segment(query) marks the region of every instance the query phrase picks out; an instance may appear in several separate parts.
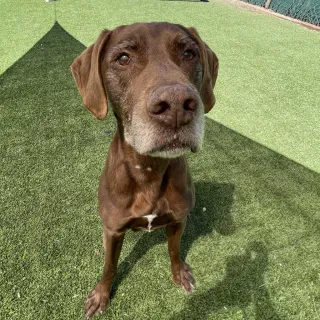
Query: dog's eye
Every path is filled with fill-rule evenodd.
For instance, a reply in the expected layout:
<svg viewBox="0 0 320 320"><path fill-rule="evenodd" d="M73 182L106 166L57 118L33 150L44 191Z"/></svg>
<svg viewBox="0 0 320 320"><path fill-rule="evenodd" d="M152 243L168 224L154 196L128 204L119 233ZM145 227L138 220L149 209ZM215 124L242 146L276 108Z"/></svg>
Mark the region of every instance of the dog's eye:
<svg viewBox="0 0 320 320"><path fill-rule="evenodd" d="M117 59L118 63L123 66L128 64L130 62L130 58L127 54L123 53L124 54L120 54Z"/></svg>
<svg viewBox="0 0 320 320"><path fill-rule="evenodd" d="M184 61L185 60L192 60L194 58L195 54L193 50L185 50L183 54Z"/></svg>

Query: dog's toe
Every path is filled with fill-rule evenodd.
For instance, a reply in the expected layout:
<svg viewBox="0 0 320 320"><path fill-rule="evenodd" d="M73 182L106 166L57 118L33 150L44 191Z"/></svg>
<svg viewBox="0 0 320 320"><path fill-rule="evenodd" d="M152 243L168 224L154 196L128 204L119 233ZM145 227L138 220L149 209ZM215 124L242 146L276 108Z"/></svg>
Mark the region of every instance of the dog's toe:
<svg viewBox="0 0 320 320"><path fill-rule="evenodd" d="M190 293L194 291L195 287L195 280L192 273L191 269L188 264L184 263L182 263L179 269L173 275L173 279L176 284L183 288L186 292Z"/></svg>
<svg viewBox="0 0 320 320"><path fill-rule="evenodd" d="M103 313L108 307L110 303L109 294L103 290L102 286L98 284L95 289L90 292L85 303L85 318L88 319L92 318L94 315L98 315Z"/></svg>

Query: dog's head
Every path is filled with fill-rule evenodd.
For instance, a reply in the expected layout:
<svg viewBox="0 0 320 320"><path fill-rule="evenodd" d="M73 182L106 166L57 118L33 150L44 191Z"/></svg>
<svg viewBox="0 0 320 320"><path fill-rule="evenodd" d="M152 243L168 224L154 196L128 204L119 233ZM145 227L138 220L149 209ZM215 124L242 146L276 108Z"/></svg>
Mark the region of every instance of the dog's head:
<svg viewBox="0 0 320 320"><path fill-rule="evenodd" d="M209 112L215 103L213 91L218 72L218 59L208 46L203 42L195 29L165 22L160 23L140 23L132 25L119 27L112 31L104 30L95 43L86 49L72 64L72 72L78 88L83 98L84 105L100 120L107 116L108 103L112 108L118 120L119 131L123 134L125 141L141 154L162 157L176 157L188 150L197 151L201 146L204 128L204 113Z"/></svg>

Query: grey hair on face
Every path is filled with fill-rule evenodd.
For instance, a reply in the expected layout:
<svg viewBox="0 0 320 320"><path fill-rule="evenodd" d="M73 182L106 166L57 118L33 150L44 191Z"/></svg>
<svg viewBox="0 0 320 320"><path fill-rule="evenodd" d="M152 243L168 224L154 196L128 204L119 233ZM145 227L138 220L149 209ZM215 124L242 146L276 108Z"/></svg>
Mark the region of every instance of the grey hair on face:
<svg viewBox="0 0 320 320"><path fill-rule="evenodd" d="M130 120L124 127L124 135L125 141L135 149L139 154L148 155L153 157L170 158L174 158L179 157L189 151L196 152L201 149L202 145L204 130L204 115L203 106L201 105L198 110L196 119L191 123L182 127L173 135L168 134L167 129L155 123L150 120L146 120L141 117L139 112L133 112ZM178 146L163 150L163 144L159 146L159 136L166 136L170 141L170 137L176 139L183 144L183 148ZM142 109L136 106L135 110L140 110Z"/></svg>

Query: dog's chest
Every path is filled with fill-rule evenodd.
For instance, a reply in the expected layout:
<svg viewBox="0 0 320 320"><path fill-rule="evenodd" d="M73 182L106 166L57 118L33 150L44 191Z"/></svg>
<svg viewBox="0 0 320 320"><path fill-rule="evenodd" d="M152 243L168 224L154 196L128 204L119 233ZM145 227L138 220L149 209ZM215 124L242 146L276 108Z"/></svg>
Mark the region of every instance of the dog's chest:
<svg viewBox="0 0 320 320"><path fill-rule="evenodd" d="M141 198L132 209L132 213L129 225L128 227L134 230L138 230L151 231L159 228L164 227L169 224L177 222L183 218L188 212L188 208L183 206L184 209L182 213L181 208L177 208L173 202L169 200L165 197L160 198L154 205L150 205L150 202L145 200L145 197L142 196Z"/></svg>
<svg viewBox="0 0 320 320"><path fill-rule="evenodd" d="M135 218L132 218L131 222L130 223L130 228L133 230L139 230L148 231L150 232L154 230L165 226L176 221L176 219L172 211L167 213L154 213Z"/></svg>

